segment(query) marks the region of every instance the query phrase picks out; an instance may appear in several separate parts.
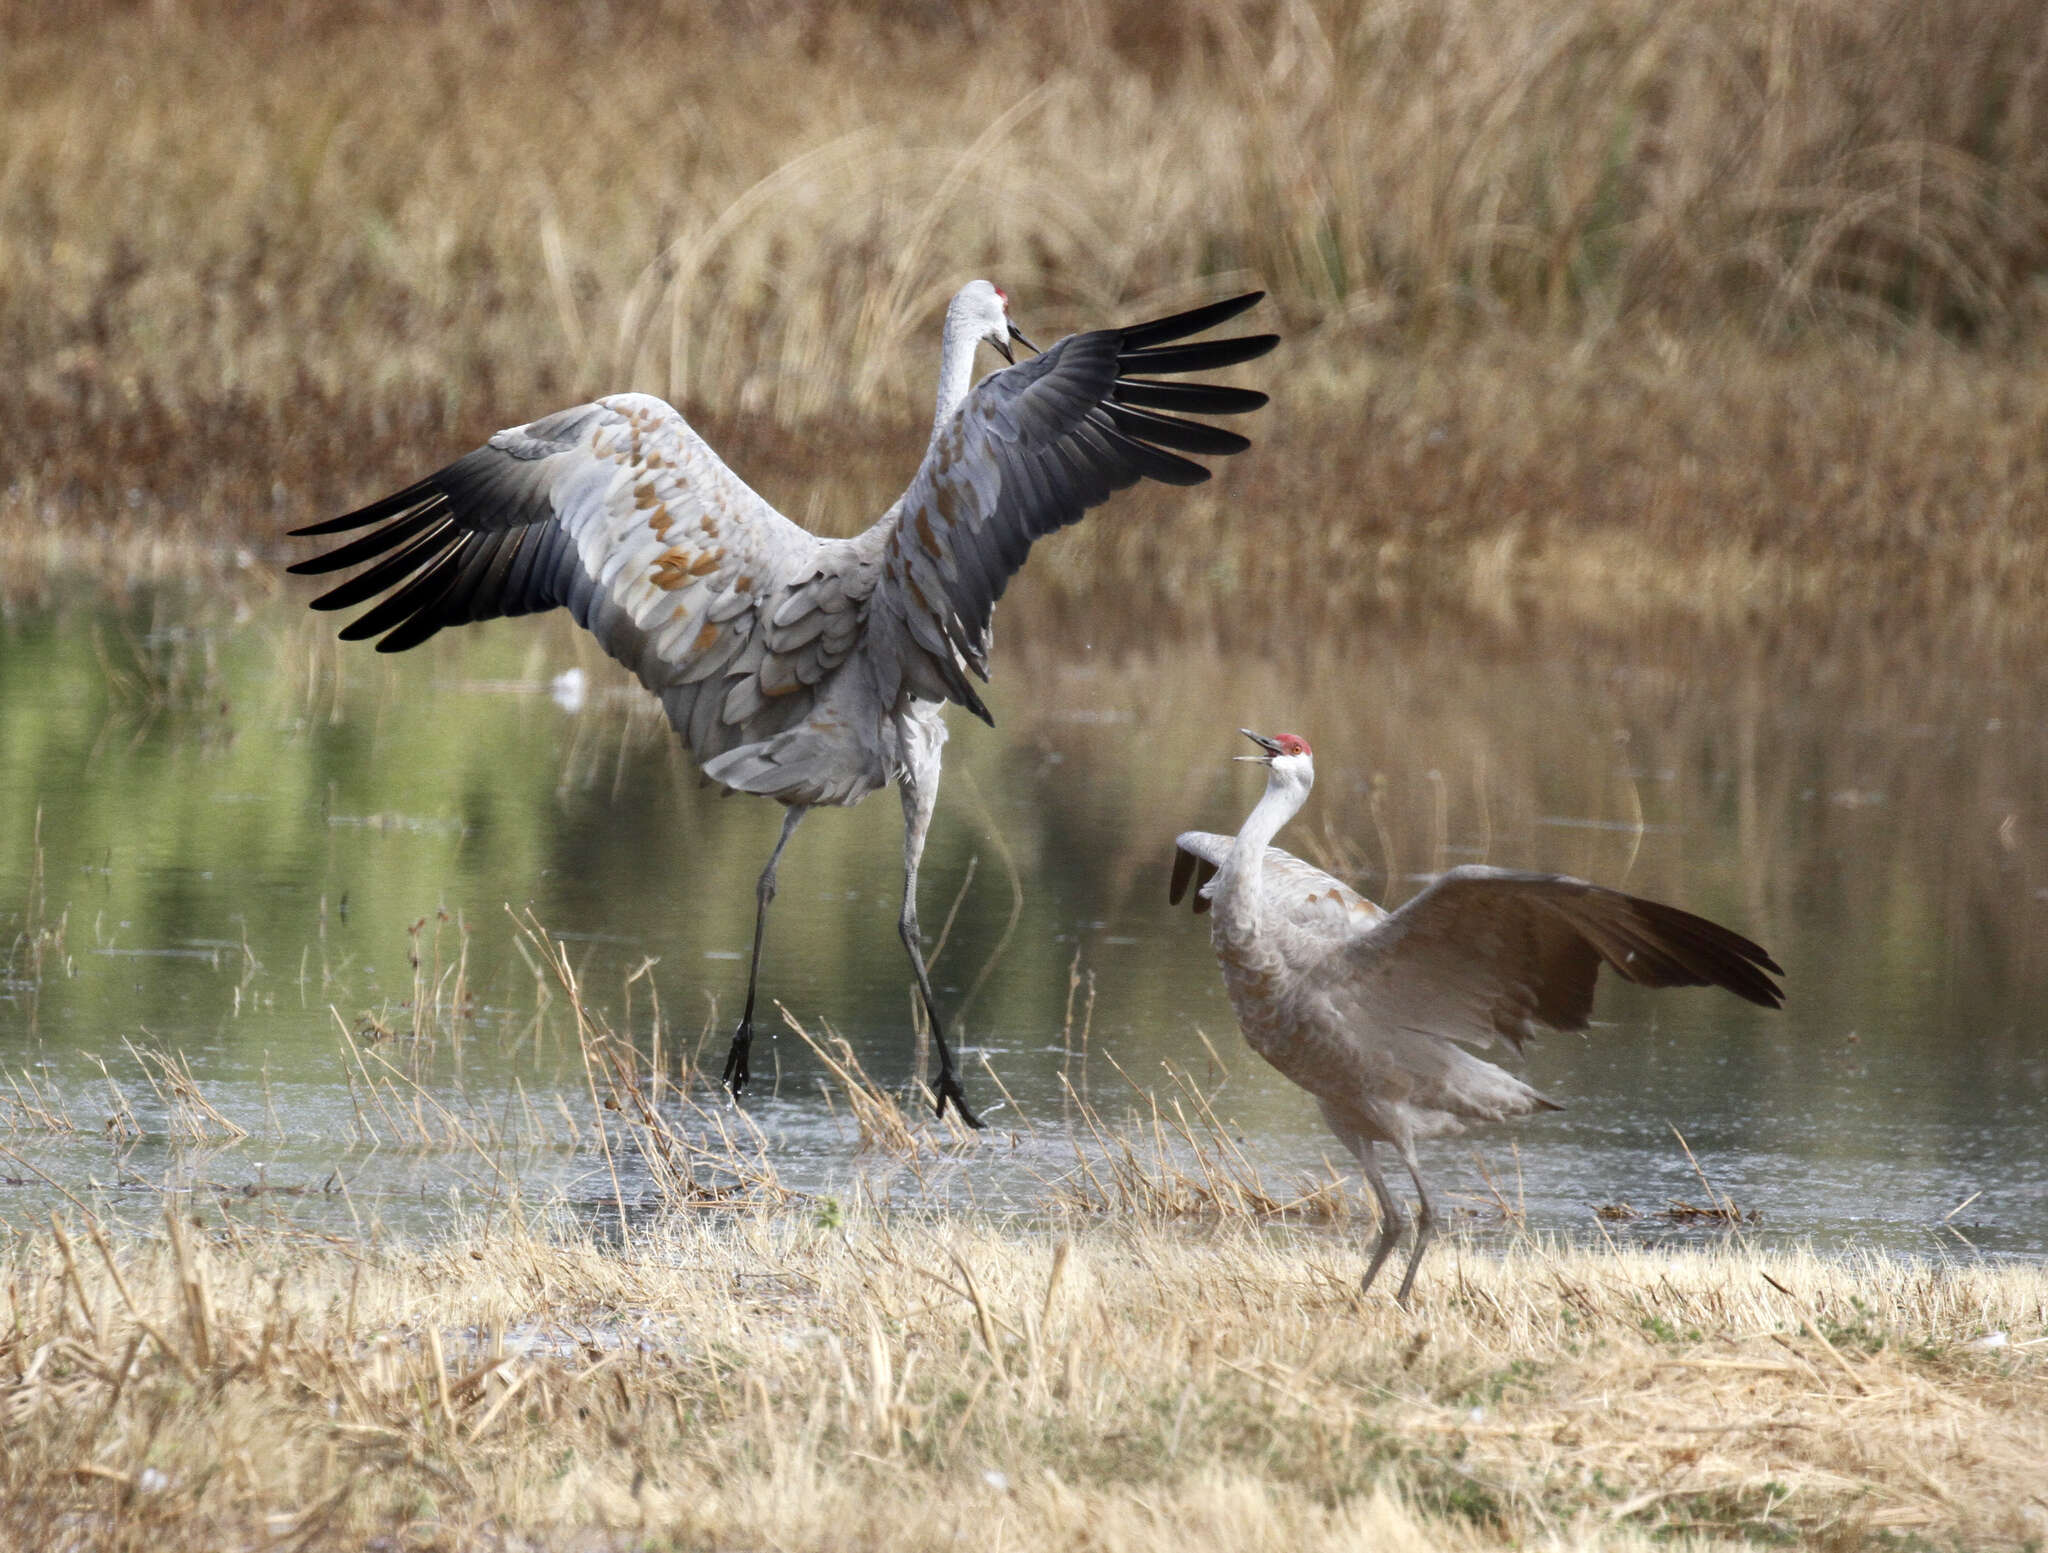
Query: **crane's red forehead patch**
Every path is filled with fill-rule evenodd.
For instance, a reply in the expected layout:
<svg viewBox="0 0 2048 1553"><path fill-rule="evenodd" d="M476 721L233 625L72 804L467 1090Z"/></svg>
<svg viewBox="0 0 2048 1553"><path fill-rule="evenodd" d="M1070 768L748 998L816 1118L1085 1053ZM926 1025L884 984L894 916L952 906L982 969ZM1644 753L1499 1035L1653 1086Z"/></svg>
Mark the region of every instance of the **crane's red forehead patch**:
<svg viewBox="0 0 2048 1553"><path fill-rule="evenodd" d="M992 287L1001 304L1007 309L1008 299L1007 294L1001 287Z"/></svg>
<svg viewBox="0 0 2048 1553"><path fill-rule="evenodd" d="M1306 740L1294 734L1281 734L1275 737L1275 741L1285 755L1312 755L1312 749Z"/></svg>

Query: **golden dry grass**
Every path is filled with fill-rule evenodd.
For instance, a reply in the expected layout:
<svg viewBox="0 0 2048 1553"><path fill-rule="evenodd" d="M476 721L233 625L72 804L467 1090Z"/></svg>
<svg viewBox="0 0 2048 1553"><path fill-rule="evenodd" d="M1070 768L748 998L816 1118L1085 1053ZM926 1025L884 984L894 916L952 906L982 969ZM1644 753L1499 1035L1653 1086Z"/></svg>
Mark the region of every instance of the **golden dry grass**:
<svg viewBox="0 0 2048 1553"><path fill-rule="evenodd" d="M1052 597L1124 600L1170 624L1227 610L1343 614L1395 592L1582 611L1687 609L1794 621L1803 607L2015 631L2016 601L2040 570L2043 396L2035 348L2048 255L2048 34L2037 6L1995 0L1935 22L1909 0L1726 5L1628 0L1194 4L1155 8L706 6L350 5L294 17L197 2L147 8L16 8L0 25L0 358L10 363L0 547L10 588L54 559L103 574L184 564L237 543L278 555L280 529L408 479L495 428L591 393L631 386L675 397L737 465L807 522L844 530L892 496L919 450L936 308L967 273L1000 277L1037 334L1264 284L1288 349L1246 376L1280 390L1251 454L1197 501L1137 498L1049 551Z"/></svg>
<svg viewBox="0 0 2048 1553"><path fill-rule="evenodd" d="M1453 1234L1432 1255L1411 1310L1356 1294L1366 1228L1331 1182L1275 1183L1197 1085L1181 1080L1122 1120L1077 1100L1070 1121L1028 1123L1051 1190L1032 1219L791 1194L744 1125L697 1109L660 1054L634 1051L586 1001L565 948L525 919L538 983L582 1050L585 1123L559 1112L603 1180L631 1163L671 1207L652 1221L618 1202L584 1218L523 1208L508 1169L525 1123L412 1074L405 1046L451 1034L464 947L421 932L411 1037L342 1038L364 1139L501 1176L474 1218L431 1241L321 1232L200 1189L165 1193L160 1224L108 1223L81 1203L11 1229L0 1251L9 1309L0 1351L0 1540L47 1548L941 1547L959 1542L1104 1548L1601 1547L1803 1541L1831 1547L2037 1546L2048 1516L2037 1465L2048 1445L2048 1270L1873 1254L1567 1247L1519 1235L1505 1252ZM798 1033L827 1055L859 1143L908 1169L987 1146L878 1090L840 1043ZM131 1052L162 1101L173 1154L195 1165L219 1142L223 1120L179 1053ZM9 1083L7 1160L34 1176L33 1135L80 1130L63 1095L25 1074Z"/></svg>
<svg viewBox="0 0 2048 1553"><path fill-rule="evenodd" d="M1791 1254L1443 1250L1410 1312L1353 1294L1360 1258L1347 1240L1228 1227L1192 1236L1131 1219L1040 1229L942 1215L747 1211L687 1217L606 1247L575 1231L502 1223L427 1246L332 1244L193 1223L181 1204L153 1236L67 1222L7 1248L11 1325L0 1341L0 1519L16 1546L386 1546L940 1547L966 1536L991 1547L1593 1547L1801 1540L1832 1546L2037 1546L2048 1510L2038 1466L2048 1442L2048 1280L2040 1270Z"/></svg>
<svg viewBox="0 0 2048 1553"><path fill-rule="evenodd" d="M584 1004L568 959L529 923L537 959L577 1027L605 1169L625 1150L664 1183L668 1215L533 1213L512 1194L437 1239L336 1235L273 1217L258 1225L204 1191L166 1193L160 1224L110 1224L81 1205L13 1229L0 1251L10 1316L0 1338L0 1534L17 1546L176 1550L225 1546L473 1548L1077 1546L1096 1548L1599 1547L1801 1542L1830 1547L2038 1546L2048 1515L2037 1465L2048 1446L2048 1270L1873 1254L1570 1247L1521 1235L1504 1251L1454 1234L1434 1252L1411 1309L1356 1294L1364 1233L1329 1182L1277 1190L1190 1082L1120 1121L1077 1101L1067 1167L1033 1124L1054 1188L1032 1219L790 1194L748 1136L707 1120ZM431 1092L346 1037L379 1144L485 1158L506 1152L485 1111ZM859 1143L906 1166L974 1144L878 1090L841 1048L836 1093L859 1120ZM70 1127L62 1097L15 1081L11 1132ZM180 1057L141 1051L141 1065L209 1110Z"/></svg>
<svg viewBox="0 0 2048 1553"><path fill-rule="evenodd" d="M1098 639L1118 637L1104 602L1138 593L1148 627L1177 634L1310 628L1325 634L1403 604L1458 606L1506 627L1544 622L1627 637L1660 623L1800 637L1815 647L1845 624L1886 637L1946 631L1988 646L2040 643L2036 583L2048 565L2048 400L2037 372L1930 341L1904 356L1839 341L1823 349L1766 355L1731 341L1604 342L1573 350L1504 335L1460 349L1365 362L1340 413L1335 396L1307 415L1276 407L1259 446L1201 490L1114 509L1032 556L1028 608L1066 609Z"/></svg>

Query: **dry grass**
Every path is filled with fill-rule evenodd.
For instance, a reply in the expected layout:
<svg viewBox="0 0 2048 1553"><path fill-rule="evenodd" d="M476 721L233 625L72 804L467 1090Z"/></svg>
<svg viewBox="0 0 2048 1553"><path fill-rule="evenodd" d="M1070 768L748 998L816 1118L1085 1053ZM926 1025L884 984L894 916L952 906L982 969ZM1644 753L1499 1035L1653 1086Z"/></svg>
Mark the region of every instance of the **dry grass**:
<svg viewBox="0 0 2048 1553"><path fill-rule="evenodd" d="M276 551L279 529L410 477L498 426L599 390L635 386L675 397L733 460L806 521L841 530L879 509L917 456L937 305L965 273L995 273L1038 333L1262 283L1290 345L1260 379L1283 387L1253 454L1204 500L1134 501L1055 552L1054 607L1094 601L1108 557L1119 596L1186 619L1323 599L1327 619L1414 587L1491 606L1560 599L1789 619L1805 608L1943 619L1960 598L1999 631L2040 563L2040 445L2048 414L2033 350L2048 259L2048 37L2036 6L1993 0L1935 24L1912 0L1727 5L1610 0L1111 7L743 7L336 6L308 19L194 1L139 10L17 7L0 26L0 355L15 366L0 421L12 458L0 504L0 574L20 590L54 559L108 576Z"/></svg>
<svg viewBox="0 0 2048 1553"><path fill-rule="evenodd" d="M15 1545L49 1547L376 1546L952 1546L963 1534L990 1545L1103 1547L1585 1546L1811 1540L1828 1546L2037 1545L2048 1510L2037 1467L2048 1442L2048 1282L2039 1270L1793 1255L1446 1251L1410 1312L1353 1295L1360 1257L1345 1240L1231 1228L1191 1237L1130 1221L1046 1231L933 1215L700 1214L603 1246L574 1230L503 1224L431 1245L367 1249L200 1224L179 1204L154 1236L62 1222L6 1250L12 1318L0 1345L0 1522Z"/></svg>
<svg viewBox="0 0 2048 1553"><path fill-rule="evenodd" d="M516 1126L437 1083L418 1046L453 1039L457 1008L423 967L414 1033L341 1042L370 1146L439 1151L474 1173L483 1214L430 1242L336 1234L248 1214L213 1188L163 1194L161 1225L108 1224L80 1201L0 1242L9 1318L0 1333L0 1541L47 1548L939 1547L959 1542L1118 1548L1600 1547L1800 1540L1828 1546L2035 1546L2048 1522L2037 1466L2048 1445L2048 1275L2041 1268L1783 1252L1564 1248L1522 1235L1503 1253L1454 1235L1431 1258L1413 1311L1356 1295L1363 1233L1334 1181L1276 1185L1188 1074L1121 1115L1074 1092L1065 1117L1013 1117L1023 1134L971 1139L873 1085L841 1041L809 1036L855 1125L851 1141L915 1172L938 1153L1026 1147L1045 1163L1046 1206L1029 1220L796 1195L782 1187L745 1121L699 1108L660 1047L637 1049L588 1004L564 948L528 917L519 923L555 1023L572 1025L585 1083L571 1146L609 1171L616 1203L579 1218L519 1206ZM227 1121L176 1053L135 1049L173 1149L214 1146ZM14 1135L78 1131L65 1096L25 1075L0 1100ZM618 1186L630 1154L638 1183L632 1211ZM649 1220L645 1182L671 1210Z"/></svg>
<svg viewBox="0 0 2048 1553"><path fill-rule="evenodd" d="M1369 361L1341 413L1277 409L1261 430L1268 442L1191 499L1096 519L1033 557L1026 599L1066 629L1116 641L1122 601L1136 594L1139 639L1165 631L1264 641L1305 627L1325 636L1409 604L1461 608L1486 633L1541 623L1626 638L1666 625L1802 640L1811 648L1848 626L1882 641L1943 632L1990 649L2041 645L2034 582L2048 566L2048 398L2037 372L1929 341L1903 356L1847 343L1768 356L1728 340L1612 340L1577 350L1503 336L1464 349Z"/></svg>

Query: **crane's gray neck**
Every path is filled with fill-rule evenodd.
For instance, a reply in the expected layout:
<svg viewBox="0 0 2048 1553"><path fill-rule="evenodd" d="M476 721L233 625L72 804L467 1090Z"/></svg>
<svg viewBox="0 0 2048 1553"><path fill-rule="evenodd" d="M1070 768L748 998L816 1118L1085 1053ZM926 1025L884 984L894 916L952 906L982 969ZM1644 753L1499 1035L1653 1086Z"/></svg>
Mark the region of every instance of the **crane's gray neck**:
<svg viewBox="0 0 2048 1553"><path fill-rule="evenodd" d="M1297 814L1307 798L1312 783L1275 769L1270 773L1267 788L1237 834L1213 896L1217 933L1240 941L1255 936L1260 928L1263 871L1266 849L1278 832Z"/></svg>
<svg viewBox="0 0 2048 1553"><path fill-rule="evenodd" d="M974 366L980 339L973 323L949 308L944 325L941 366L938 383L932 439L935 444L972 388Z"/></svg>

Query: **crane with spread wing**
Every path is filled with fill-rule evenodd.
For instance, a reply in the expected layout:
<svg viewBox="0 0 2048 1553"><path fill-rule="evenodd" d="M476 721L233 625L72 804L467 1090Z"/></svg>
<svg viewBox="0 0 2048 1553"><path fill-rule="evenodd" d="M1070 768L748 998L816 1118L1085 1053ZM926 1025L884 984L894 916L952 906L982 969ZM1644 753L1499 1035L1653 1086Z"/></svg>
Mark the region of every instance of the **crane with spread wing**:
<svg viewBox="0 0 2048 1553"><path fill-rule="evenodd" d="M937 1050L936 1113L950 1104L973 1126L923 958L917 912L917 873L939 785L947 701L992 720L969 675L987 679L993 608L1034 543L1140 479L1192 486L1210 475L1193 457L1243 452L1247 439L1194 417L1248 413L1266 401L1254 390L1181 380L1261 357L1278 342L1273 334L1190 340L1251 308L1256 292L1127 328L1076 333L1017 363L1005 293L981 279L957 292L946 311L935 420L923 463L900 500L852 538L820 538L775 510L726 466L671 405L649 394L614 394L505 431L427 478L347 515L294 531L307 537L369 531L290 568L305 575L364 568L312 602L317 610L373 605L340 632L391 653L418 646L444 627L565 606L653 695L708 780L785 805L782 830L759 877L746 997L723 1072L732 1094L746 1089L763 939L780 857L805 814L818 805L850 805L893 780L902 795L904 892L898 927ZM975 358L985 342L1013 363L974 383Z"/></svg>

